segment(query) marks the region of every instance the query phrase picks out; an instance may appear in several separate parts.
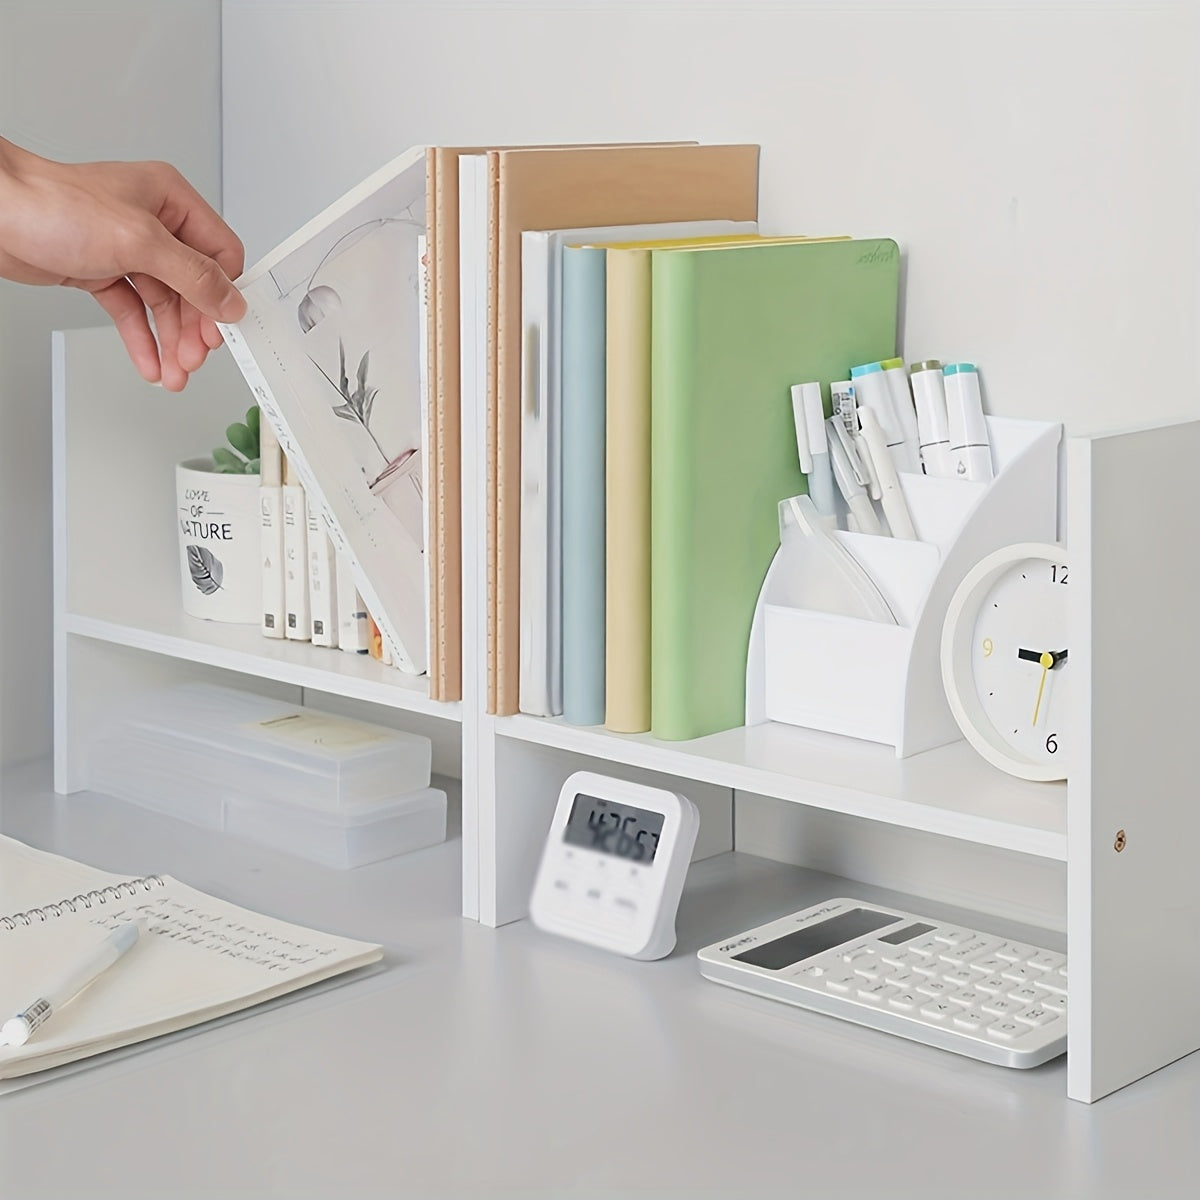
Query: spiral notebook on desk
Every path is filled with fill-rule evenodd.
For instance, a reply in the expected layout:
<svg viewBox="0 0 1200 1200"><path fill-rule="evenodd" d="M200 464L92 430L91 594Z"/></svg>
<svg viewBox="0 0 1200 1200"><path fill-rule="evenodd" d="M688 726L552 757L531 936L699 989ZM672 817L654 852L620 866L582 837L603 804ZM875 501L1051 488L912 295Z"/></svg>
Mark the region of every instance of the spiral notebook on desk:
<svg viewBox="0 0 1200 1200"><path fill-rule="evenodd" d="M28 1005L45 981L123 922L141 919L148 931L124 957L45 1023L22 1047L0 1046L0 1092L6 1090L4 1082L229 1015L379 960L382 947L312 930L236 906L159 874L127 879L0 835L0 1014L0 1022Z"/></svg>

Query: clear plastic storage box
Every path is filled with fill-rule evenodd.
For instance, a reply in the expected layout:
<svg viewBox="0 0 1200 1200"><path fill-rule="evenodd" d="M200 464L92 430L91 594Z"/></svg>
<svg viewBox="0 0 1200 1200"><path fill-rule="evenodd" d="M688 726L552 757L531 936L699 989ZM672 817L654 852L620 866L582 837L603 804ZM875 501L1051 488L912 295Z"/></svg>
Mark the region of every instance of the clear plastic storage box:
<svg viewBox="0 0 1200 1200"><path fill-rule="evenodd" d="M208 828L218 829L329 865L349 867L434 844L445 839L446 793L431 787L431 745L428 738L225 687L191 683L149 693L114 714L89 749L87 787Z"/></svg>

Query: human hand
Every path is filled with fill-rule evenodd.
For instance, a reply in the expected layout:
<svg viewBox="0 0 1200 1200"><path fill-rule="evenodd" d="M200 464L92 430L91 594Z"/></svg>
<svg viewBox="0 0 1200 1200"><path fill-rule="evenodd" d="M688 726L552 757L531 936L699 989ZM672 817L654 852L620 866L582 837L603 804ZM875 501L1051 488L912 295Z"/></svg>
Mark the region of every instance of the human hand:
<svg viewBox="0 0 1200 1200"><path fill-rule="evenodd" d="M107 162L64 164L42 158L0 139L0 277L31 284L72 286L91 293L111 317L136 368L144 378L178 392L222 339L214 321L233 322L245 315L245 300L231 282L244 267L244 248L234 233L173 166L158 162ZM153 331L146 310L154 314Z"/></svg>

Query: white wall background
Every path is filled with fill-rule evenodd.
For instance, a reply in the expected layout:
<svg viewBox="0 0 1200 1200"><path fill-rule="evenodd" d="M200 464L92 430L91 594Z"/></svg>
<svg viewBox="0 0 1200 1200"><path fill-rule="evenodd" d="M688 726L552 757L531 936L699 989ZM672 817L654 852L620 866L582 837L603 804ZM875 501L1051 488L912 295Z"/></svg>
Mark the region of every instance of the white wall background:
<svg viewBox="0 0 1200 1200"><path fill-rule="evenodd" d="M2 0L0 7L0 134L35 152L61 160L162 158L174 162L212 204L220 199L220 0ZM28 288L0 281L0 760L4 765L49 754L51 738L51 645L50 330L104 324L108 319L90 297L61 289Z"/></svg>
<svg viewBox="0 0 1200 1200"><path fill-rule="evenodd" d="M255 257L381 163L411 144L680 138L761 143L761 222L772 231L893 235L907 252L905 357L965 358L980 363L990 411L1009 416L1051 415L1080 431L1197 414L1197 252L1200 5L1193 0L1009 0L792 0L586 0L405 2L401 0L224 0L224 159L226 211Z"/></svg>

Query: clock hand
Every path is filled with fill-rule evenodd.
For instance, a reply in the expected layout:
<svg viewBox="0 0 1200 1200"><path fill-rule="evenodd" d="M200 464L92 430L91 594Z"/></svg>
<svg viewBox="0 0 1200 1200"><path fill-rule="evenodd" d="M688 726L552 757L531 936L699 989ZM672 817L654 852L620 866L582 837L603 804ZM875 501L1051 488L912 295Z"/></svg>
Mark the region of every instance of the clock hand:
<svg viewBox="0 0 1200 1200"><path fill-rule="evenodd" d="M1038 659L1042 669L1032 722L1036 727L1046 680L1049 671L1055 664L1055 655L1050 652L1043 652Z"/></svg>
<svg viewBox="0 0 1200 1200"><path fill-rule="evenodd" d="M1041 664L1043 658L1046 652L1042 652L1021 648L1017 652L1018 659L1034 662ZM1050 669L1054 669L1067 659L1068 654L1067 650L1049 652L1053 661L1050 664Z"/></svg>

